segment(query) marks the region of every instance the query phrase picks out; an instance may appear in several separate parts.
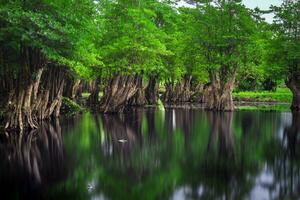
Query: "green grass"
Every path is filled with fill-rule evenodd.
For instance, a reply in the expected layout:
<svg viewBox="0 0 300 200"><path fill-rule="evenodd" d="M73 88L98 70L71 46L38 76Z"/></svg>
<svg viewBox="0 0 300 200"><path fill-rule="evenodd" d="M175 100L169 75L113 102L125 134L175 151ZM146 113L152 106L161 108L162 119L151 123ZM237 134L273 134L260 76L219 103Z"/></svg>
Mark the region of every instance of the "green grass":
<svg viewBox="0 0 300 200"><path fill-rule="evenodd" d="M283 102L288 103L292 101L292 95L291 91L287 88L278 88L275 92L269 91L252 91L234 92L233 95L234 99L238 101L249 101L268 102Z"/></svg>
<svg viewBox="0 0 300 200"><path fill-rule="evenodd" d="M289 112L290 110L290 105L288 104L278 104L274 105L255 105L247 106L249 105L245 106L237 106L236 110L240 110L255 111L284 111Z"/></svg>

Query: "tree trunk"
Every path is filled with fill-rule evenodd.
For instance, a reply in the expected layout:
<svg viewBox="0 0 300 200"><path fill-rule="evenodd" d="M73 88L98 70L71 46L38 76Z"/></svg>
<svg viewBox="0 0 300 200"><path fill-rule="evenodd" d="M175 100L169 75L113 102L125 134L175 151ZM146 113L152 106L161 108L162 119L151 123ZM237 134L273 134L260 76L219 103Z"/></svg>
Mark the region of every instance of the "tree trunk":
<svg viewBox="0 0 300 200"><path fill-rule="evenodd" d="M299 82L300 82L298 77L294 76L285 82L287 86L291 91L293 95L292 103L291 108L292 111L299 111L300 109L300 86Z"/></svg>
<svg viewBox="0 0 300 200"><path fill-rule="evenodd" d="M191 89L191 94L192 92L191 96L190 101L194 103L203 103L204 99L203 98L204 94L203 96L204 92L204 85L199 83L195 84L192 84Z"/></svg>
<svg viewBox="0 0 300 200"><path fill-rule="evenodd" d="M39 98L33 107L37 114L38 118L38 120L41 120L52 117L58 117L60 114L60 108L62 103L62 99L65 80L65 67L60 66L56 66L51 64L47 66L47 68L43 74L41 83L42 85L40 92Z"/></svg>
<svg viewBox="0 0 300 200"><path fill-rule="evenodd" d="M164 96L164 102L167 104L174 105L183 103L190 102L191 98L191 93L192 95L191 88L191 83L192 77L187 75L188 76L185 76L183 80L174 85L174 83L166 83L166 92Z"/></svg>
<svg viewBox="0 0 300 200"><path fill-rule="evenodd" d="M209 87L208 87L204 98L205 100L206 105L206 109L210 110L221 111L233 111L234 109L234 105L232 96L232 92L234 87L235 79L235 75L231 75L233 76L227 81L222 81L218 78L216 74L211 74L211 83Z"/></svg>
<svg viewBox="0 0 300 200"><path fill-rule="evenodd" d="M7 108L6 113L6 121L5 130L18 130L22 132L27 128L32 129L37 128L40 121L47 118L52 117L50 116L58 117L60 113L60 109L61 105L63 88L64 82L64 77L63 68L50 65L45 68L41 68L34 74L36 74L35 80L30 82L22 87L15 88L10 94ZM28 73L34 73L34 71L32 71Z"/></svg>
<svg viewBox="0 0 300 200"><path fill-rule="evenodd" d="M173 102L174 96L174 83L172 82L166 82L165 85L165 93L163 95L163 100L164 104L171 104Z"/></svg>
<svg viewBox="0 0 300 200"><path fill-rule="evenodd" d="M5 107L6 118L6 122L5 129L18 129L23 132L24 127L28 126L32 128L37 128L37 122L36 124L32 113L32 109L31 105L35 103L37 96L42 72L45 65L45 59L41 52L37 49L21 46L20 51L20 55L19 62L20 66L17 77L11 84L10 90L8 94L7 103ZM11 74L7 74L8 76Z"/></svg>
<svg viewBox="0 0 300 200"><path fill-rule="evenodd" d="M87 105L94 110L96 110L96 109L99 104L99 95L100 89L99 85L100 83L100 79L98 78L92 82L90 87L90 91L91 93L87 100Z"/></svg>
<svg viewBox="0 0 300 200"><path fill-rule="evenodd" d="M130 99L129 104L129 105L134 106L143 106L147 103L145 95L145 89L143 85L143 76L141 75L136 75L135 80L137 88L137 90L134 96Z"/></svg>
<svg viewBox="0 0 300 200"><path fill-rule="evenodd" d="M223 87L216 83L213 83L211 87L211 92L209 95L209 97L205 97L206 101L206 107L208 110L223 111L233 111L234 109L234 105L232 95L233 85L229 83L228 83Z"/></svg>
<svg viewBox="0 0 300 200"><path fill-rule="evenodd" d="M66 82L64 90L64 92L63 96L66 97L71 98L69 99L74 100L80 96L81 79L80 81L80 79L76 79L73 77L69 77L67 78L66 78L65 82Z"/></svg>
<svg viewBox="0 0 300 200"><path fill-rule="evenodd" d="M145 93L147 104L152 105L156 105L158 102L159 94L159 82L158 77L154 75L155 76L150 76L150 78L148 84L146 88Z"/></svg>
<svg viewBox="0 0 300 200"><path fill-rule="evenodd" d="M135 95L138 90L138 88L135 76L129 75L123 75L117 74L112 78L107 86L104 96L100 104L100 111L106 113L111 113L122 112L126 106L129 100Z"/></svg>

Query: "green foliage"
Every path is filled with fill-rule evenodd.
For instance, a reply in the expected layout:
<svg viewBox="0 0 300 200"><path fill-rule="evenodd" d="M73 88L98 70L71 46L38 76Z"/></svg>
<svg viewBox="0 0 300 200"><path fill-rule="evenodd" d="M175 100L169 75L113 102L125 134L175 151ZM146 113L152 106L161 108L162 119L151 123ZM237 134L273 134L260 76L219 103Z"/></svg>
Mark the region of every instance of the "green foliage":
<svg viewBox="0 0 300 200"><path fill-rule="evenodd" d="M105 81L115 73L128 74L142 74L147 77L154 74L166 82L177 82L186 75L191 75L195 81L206 83L212 80L212 75L225 82L236 74L236 84L239 90L255 90L265 88L274 89L280 81L290 76L292 71L298 71L300 56L299 34L296 30L299 25L299 1L285 3L280 7L272 7L276 17L275 23L270 25L263 21L260 15L262 11L247 9L240 0L233 0L225 1L217 0L195 1L194 7L188 8L177 8L174 1L140 0L106 0L102 1L84 0L49 0L37 1L5 0L0 2L0 47L8 55L6 59L13 73L17 73L19 68L20 52L21 46L27 46L41 50L49 62L68 66L79 76L86 79L92 79L101 78ZM273 82L271 86L267 84L271 78ZM32 78L36 77L33 71Z"/></svg>
<svg viewBox="0 0 300 200"><path fill-rule="evenodd" d="M257 31L258 23L255 21L250 12L240 1L215 1L213 4L212 1L205 1L202 5L192 9L182 9L183 15L187 25L185 28L185 43L186 65L187 63L189 73L196 74L203 79L209 75L211 79L215 76L220 80L225 82L237 73L237 71L243 67L248 68L255 67L259 55L253 54L257 45L257 39L254 33Z"/></svg>
<svg viewBox="0 0 300 200"><path fill-rule="evenodd" d="M62 1L55 0L31 1L26 1L15 0L13 1L1 1L0 6L0 22L1 26L0 33L0 45L2 49L11 51L10 55L16 56L15 63L19 61L20 48L23 46L39 49L44 55L48 61L74 68L79 68L84 65L85 66L99 64L99 62L94 54L93 41L98 34L93 20L96 12L93 1L87 0L78 0L74 1L70 0ZM74 70L80 72L85 70ZM9 64L14 65L13 62Z"/></svg>
<svg viewBox="0 0 300 200"><path fill-rule="evenodd" d="M86 109L82 107L75 102L70 99L66 97L63 97L61 111L62 114L69 116L74 115L79 113L83 113L85 110Z"/></svg>
<svg viewBox="0 0 300 200"><path fill-rule="evenodd" d="M165 56L170 54L166 47L162 41L163 33L156 25L154 22L157 14L152 10L148 8L154 5L156 1L121 1L109 2L109 6L103 10L104 31L103 38L99 45L100 47L99 51L102 59L109 74L118 73L141 73L151 71L162 68L161 56Z"/></svg>
<svg viewBox="0 0 300 200"><path fill-rule="evenodd" d="M273 27L274 35L269 42L268 46L267 56L267 60L269 64L270 68L268 69L270 74L272 74L273 79L288 79L296 73L294 72L299 73L300 59L300 42L299 38L300 16L300 1L286 1L279 7L271 7L275 14L275 21L272 27Z"/></svg>
<svg viewBox="0 0 300 200"><path fill-rule="evenodd" d="M77 121L68 131L64 138L65 152L70 166L74 166L73 171L62 181L50 187L52 198L63 195L70 197L86 199L91 198L97 194L101 194L101 197L112 199L169 199L181 188L195 188L197 193L200 185L204 192L200 194L203 199L216 199L227 194L242 199L248 196L257 185L255 181L264 169L265 164L273 168L272 159L287 159L286 156L278 157L278 150L282 148L280 141L274 131L281 129L280 122L281 114L274 112L270 113L264 112L236 112L227 124L222 121L232 114L228 113L186 112L176 110L169 112L152 112L149 117L154 117L155 127L146 127L143 131L134 128L134 124L142 125L143 120L148 121L147 112L143 114L143 119L129 120L115 127L119 121L117 117L108 118L115 121L113 128L110 121L88 114L83 115L81 120ZM134 139L128 139L127 143L119 143L117 139L128 136L121 131L126 129L133 138L143 141L142 145ZM177 116L175 129L169 125L169 114ZM228 126L228 130L216 130L216 121L220 122L223 128ZM132 115L125 115L123 119L131 119ZM187 193L185 197L190 197L191 193ZM150 133L156 133L153 138Z"/></svg>

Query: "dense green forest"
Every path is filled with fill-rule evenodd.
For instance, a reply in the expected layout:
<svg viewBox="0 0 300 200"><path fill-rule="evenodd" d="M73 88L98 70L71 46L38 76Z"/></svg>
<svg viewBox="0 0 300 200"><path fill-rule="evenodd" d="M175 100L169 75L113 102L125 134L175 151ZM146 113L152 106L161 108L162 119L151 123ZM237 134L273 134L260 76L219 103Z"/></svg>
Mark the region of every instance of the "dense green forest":
<svg viewBox="0 0 300 200"><path fill-rule="evenodd" d="M91 93L86 100L86 105L96 112L117 113L134 106L157 105L160 100L165 105L177 105L187 103L203 103L208 110L221 111L234 111L233 90L275 90L279 85L289 88L293 95L291 105L291 110L300 110L300 1L285 0L280 7L272 6L269 11L253 10L245 7L241 0L209 0L187 1L192 5L188 7L179 7L176 1L167 0L3 0L0 3L0 119L4 128L8 130L23 130L27 128L37 128L40 120L60 116L63 96L76 101L83 91ZM262 15L271 12L275 15L273 24L266 22Z"/></svg>

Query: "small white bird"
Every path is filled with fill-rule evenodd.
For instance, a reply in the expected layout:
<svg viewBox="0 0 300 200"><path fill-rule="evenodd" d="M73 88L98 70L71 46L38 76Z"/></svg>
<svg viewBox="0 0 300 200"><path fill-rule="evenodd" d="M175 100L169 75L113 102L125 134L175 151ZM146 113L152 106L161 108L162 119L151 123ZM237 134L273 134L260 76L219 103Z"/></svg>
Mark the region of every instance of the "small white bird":
<svg viewBox="0 0 300 200"><path fill-rule="evenodd" d="M117 140L122 143L126 143L128 141L125 139L119 139L121 140Z"/></svg>

